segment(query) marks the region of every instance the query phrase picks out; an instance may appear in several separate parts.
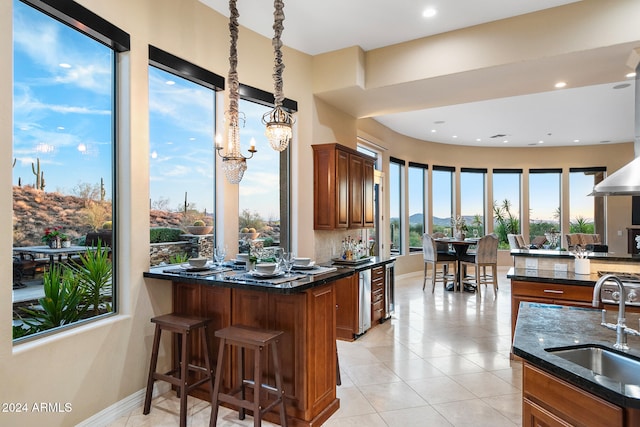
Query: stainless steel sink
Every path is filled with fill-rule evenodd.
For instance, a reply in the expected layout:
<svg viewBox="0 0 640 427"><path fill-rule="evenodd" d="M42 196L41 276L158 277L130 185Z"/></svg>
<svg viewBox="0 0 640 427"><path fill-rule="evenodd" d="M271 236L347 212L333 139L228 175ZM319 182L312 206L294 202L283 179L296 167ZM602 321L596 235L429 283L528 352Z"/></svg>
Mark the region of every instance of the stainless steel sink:
<svg viewBox="0 0 640 427"><path fill-rule="evenodd" d="M640 396L640 360L630 355L594 345L583 345L578 346L555 348L548 348L546 351L564 359L574 363L592 371L596 381L602 384L631 396Z"/></svg>

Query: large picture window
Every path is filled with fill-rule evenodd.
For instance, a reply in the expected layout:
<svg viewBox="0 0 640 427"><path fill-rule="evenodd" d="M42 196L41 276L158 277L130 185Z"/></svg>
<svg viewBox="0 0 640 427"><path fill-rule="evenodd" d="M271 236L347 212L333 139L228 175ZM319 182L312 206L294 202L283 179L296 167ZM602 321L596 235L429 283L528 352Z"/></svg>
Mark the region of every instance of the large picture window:
<svg viewBox="0 0 640 427"><path fill-rule="evenodd" d="M26 2L13 1L14 92L13 97L14 138L13 145L13 203L14 219L13 242L13 338L18 339L36 336L116 311L115 261L117 249L115 238L115 165L116 79L116 54L129 48L128 35L74 2L60 3L60 10L48 8L46 15Z"/></svg>
<svg viewBox="0 0 640 427"><path fill-rule="evenodd" d="M500 248L505 249L509 248L509 243L507 237L508 234L520 234L521 230L521 182L522 170L518 169L493 169L493 204L492 208L494 224L494 232L498 235Z"/></svg>
<svg viewBox="0 0 640 427"><path fill-rule="evenodd" d="M433 233L442 232L452 237L452 230L451 219L453 215L453 177L455 169L451 167L441 166L433 166L432 177L432 185L431 187L433 211L432 226Z"/></svg>
<svg viewBox="0 0 640 427"><path fill-rule="evenodd" d="M486 169L476 169L462 168L460 176L461 208L461 216L465 219L468 230L467 232L474 237L484 236L485 232L485 191Z"/></svg>
<svg viewBox="0 0 640 427"><path fill-rule="evenodd" d="M594 186L604 179L606 172L606 168L602 167L595 167L591 168L571 168L569 176L569 210L570 233L578 233L599 234L603 240L606 235L605 224L605 198L601 196L597 197L588 195L592 192Z"/></svg>
<svg viewBox="0 0 640 427"><path fill-rule="evenodd" d="M150 265L182 263L191 257L204 257L212 259L215 202L215 153L214 146L216 102L215 92L223 87L223 78L150 45L149 89L150 203L151 213L150 217L151 235Z"/></svg>
<svg viewBox="0 0 640 427"><path fill-rule="evenodd" d="M403 241L402 237L404 220L403 222L404 209L402 207L403 199L403 181L402 176L404 172L405 161L400 159L391 158L389 168L389 188L390 232L391 247L390 250L391 255L399 255L403 253Z"/></svg>
<svg viewBox="0 0 640 427"><path fill-rule="evenodd" d="M551 240L546 244L553 249L561 245L560 236L560 227L561 213L560 194L562 169L532 169L529 173L529 206L530 210L529 221L529 235L530 241L534 241L535 237L549 235Z"/></svg>
<svg viewBox="0 0 640 427"><path fill-rule="evenodd" d="M426 217L426 202L425 194L427 169L427 165L411 162L410 161L408 169L408 188L409 194L408 198L409 206L409 245L410 251L422 251L422 237L425 231Z"/></svg>

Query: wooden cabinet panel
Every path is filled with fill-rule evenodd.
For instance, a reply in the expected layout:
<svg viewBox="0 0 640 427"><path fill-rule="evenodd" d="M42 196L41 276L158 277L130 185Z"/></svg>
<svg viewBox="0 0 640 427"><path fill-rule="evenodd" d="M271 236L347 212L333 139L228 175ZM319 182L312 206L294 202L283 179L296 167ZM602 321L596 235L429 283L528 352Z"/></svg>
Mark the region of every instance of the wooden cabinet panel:
<svg viewBox="0 0 640 427"><path fill-rule="evenodd" d="M336 149L336 154L337 170L335 179L336 183L335 195L336 199L335 212L336 217L335 224L335 228L345 228L349 226L350 192L349 170L350 162L348 153Z"/></svg>
<svg viewBox="0 0 640 427"><path fill-rule="evenodd" d="M364 204L364 159L360 156L350 154L349 159L349 228L362 228L364 225L364 214L363 210Z"/></svg>
<svg viewBox="0 0 640 427"><path fill-rule="evenodd" d="M375 226L374 195L374 162L365 158L363 173L363 186L364 190L363 209L363 227L369 228Z"/></svg>
<svg viewBox="0 0 640 427"><path fill-rule="evenodd" d="M355 275L340 279L335 282L336 304L336 331L338 339L353 341L358 331L359 314L358 275Z"/></svg>
<svg viewBox="0 0 640 427"><path fill-rule="evenodd" d="M623 409L555 377L525 362L523 369L523 409L523 426L532 426L539 425L543 426L586 425L615 427L624 425L624 413ZM527 418L524 403L530 402L528 411L534 410L533 417ZM540 410L535 407L531 407L531 403L537 406Z"/></svg>
<svg viewBox="0 0 640 427"><path fill-rule="evenodd" d="M374 159L347 147L336 144L312 145L314 156L314 229L321 230L328 230L346 228L374 227L374 210L373 177Z"/></svg>
<svg viewBox="0 0 640 427"><path fill-rule="evenodd" d="M312 289L307 294L307 313L308 317L307 328L307 348L305 360L307 360L306 372L313 372L314 378L313 383L309 383L307 401L305 407L309 408L314 413L319 413L336 398L336 330L335 326L336 314L335 308L336 300L335 288L332 284Z"/></svg>
<svg viewBox="0 0 640 427"><path fill-rule="evenodd" d="M525 398L523 398L522 412L523 414L523 427L572 427L571 424L564 421L548 411Z"/></svg>

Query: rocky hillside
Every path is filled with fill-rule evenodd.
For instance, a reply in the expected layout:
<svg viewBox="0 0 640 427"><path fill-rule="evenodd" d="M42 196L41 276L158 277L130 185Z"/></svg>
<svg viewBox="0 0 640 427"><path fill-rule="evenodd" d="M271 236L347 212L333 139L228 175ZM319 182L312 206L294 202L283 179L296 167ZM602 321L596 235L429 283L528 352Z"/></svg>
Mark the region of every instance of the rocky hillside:
<svg viewBox="0 0 640 427"><path fill-rule="evenodd" d="M84 236L93 229L88 218L87 205L87 200L79 197L52 192L45 192L29 186L13 186L13 222L14 246L20 246L39 245L45 228L59 226L73 241ZM179 228L181 224L182 213L159 211L152 210L150 214L151 227L166 227Z"/></svg>

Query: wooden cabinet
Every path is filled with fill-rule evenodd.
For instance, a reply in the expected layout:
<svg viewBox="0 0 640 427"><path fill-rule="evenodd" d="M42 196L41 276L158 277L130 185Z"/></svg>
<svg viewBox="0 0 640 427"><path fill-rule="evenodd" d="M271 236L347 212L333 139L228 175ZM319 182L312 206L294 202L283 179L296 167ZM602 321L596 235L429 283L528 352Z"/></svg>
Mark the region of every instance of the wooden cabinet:
<svg viewBox="0 0 640 427"><path fill-rule="evenodd" d="M638 410L632 409L624 409L576 387L552 375L525 362L523 366L523 427L562 426L575 426L573 425L620 427L634 425Z"/></svg>
<svg viewBox="0 0 640 427"><path fill-rule="evenodd" d="M174 309L176 313L206 316L214 320L210 332L213 336L214 331L231 324L240 324L284 331L278 347L280 356L287 411L290 425L299 426L309 426L322 425L339 407L339 401L336 396L336 302L335 281L299 293L285 294L174 282L173 287ZM224 387L228 389L238 367L237 357L233 356L226 359ZM264 354L266 376L273 385L273 362L270 355ZM210 400L208 388L202 386L191 393L206 401ZM245 362L245 372L253 372L251 356L247 355ZM216 339L212 351L212 362L215 366L219 344ZM280 419L276 413L271 412L265 415L265 419L278 423ZM194 348L194 359L199 360L203 357L201 345Z"/></svg>
<svg viewBox="0 0 640 427"><path fill-rule="evenodd" d="M378 266L371 269L371 319L372 327L378 322L385 317L386 313L385 312L385 266Z"/></svg>
<svg viewBox="0 0 640 427"><path fill-rule="evenodd" d="M375 159L338 144L323 144L312 146L314 154L314 229L321 230L329 230L345 228L365 228L374 226L374 191L373 176Z"/></svg>
<svg viewBox="0 0 640 427"><path fill-rule="evenodd" d="M512 280L511 285L512 304L511 309L511 320L512 342L519 308L520 302L524 301L529 302L537 302L551 304L591 307L592 305L593 287L587 286L535 282Z"/></svg>
<svg viewBox="0 0 640 427"><path fill-rule="evenodd" d="M359 324L359 314L358 273L354 275L340 279L335 282L336 301L336 330L337 338L342 340L353 341L358 332Z"/></svg>

